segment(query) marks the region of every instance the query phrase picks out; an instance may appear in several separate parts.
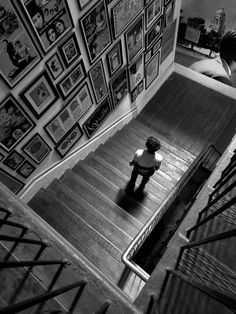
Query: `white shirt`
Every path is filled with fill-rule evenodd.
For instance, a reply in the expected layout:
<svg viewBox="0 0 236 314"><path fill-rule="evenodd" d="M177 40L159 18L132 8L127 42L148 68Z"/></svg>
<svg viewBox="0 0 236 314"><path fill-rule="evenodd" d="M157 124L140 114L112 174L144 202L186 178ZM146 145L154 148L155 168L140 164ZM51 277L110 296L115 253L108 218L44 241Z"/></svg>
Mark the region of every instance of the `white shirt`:
<svg viewBox="0 0 236 314"><path fill-rule="evenodd" d="M163 159L163 157L159 154L156 152L152 154L148 153L147 150L142 149L138 149L135 153L133 157L133 161L139 165L139 166L149 168L154 167L157 169L159 168Z"/></svg>

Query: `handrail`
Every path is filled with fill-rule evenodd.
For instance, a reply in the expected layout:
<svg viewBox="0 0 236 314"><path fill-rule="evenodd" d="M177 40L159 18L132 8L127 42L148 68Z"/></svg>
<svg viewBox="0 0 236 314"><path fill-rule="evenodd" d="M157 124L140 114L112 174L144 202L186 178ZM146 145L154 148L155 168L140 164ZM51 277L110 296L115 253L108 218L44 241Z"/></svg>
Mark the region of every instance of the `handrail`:
<svg viewBox="0 0 236 314"><path fill-rule="evenodd" d="M235 197L230 200L230 201L226 203L220 208L216 210L212 213L206 217L202 220L195 224L195 225L188 229L186 234L188 238L193 230L195 230L199 227L207 222L221 213L230 207L234 204L236 203L236 197Z"/></svg>
<svg viewBox="0 0 236 314"><path fill-rule="evenodd" d="M217 182L213 185L213 188L216 188L221 181L226 177L227 177L230 172L236 167L236 158L235 159L235 160L230 161L230 162L227 166L221 173L221 175ZM236 157L236 153L235 156Z"/></svg>
<svg viewBox="0 0 236 314"><path fill-rule="evenodd" d="M147 222L144 226L136 236L124 252L121 257L122 262L132 271L145 282L149 279L150 275L141 268L135 263L132 260L132 258L150 234L161 218L167 210L180 191L200 165L203 158L209 147L209 143L199 156L195 160L190 167L188 171L184 173L184 174L180 180L172 190L169 195L161 204L157 210Z"/></svg>
<svg viewBox="0 0 236 314"><path fill-rule="evenodd" d="M66 292L76 288L79 287L79 292L81 292L80 289L82 289L82 291L87 283L87 281L86 280L82 280L75 283L54 290L46 293L42 295L35 297L29 299L10 306L5 307L0 310L0 314L14 314L46 301Z"/></svg>

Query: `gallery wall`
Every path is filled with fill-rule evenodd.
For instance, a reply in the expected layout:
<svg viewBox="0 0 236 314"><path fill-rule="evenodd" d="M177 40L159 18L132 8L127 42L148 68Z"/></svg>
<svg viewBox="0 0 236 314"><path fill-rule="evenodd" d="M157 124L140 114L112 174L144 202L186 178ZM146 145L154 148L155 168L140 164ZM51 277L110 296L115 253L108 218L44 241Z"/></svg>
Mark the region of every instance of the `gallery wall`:
<svg viewBox="0 0 236 314"><path fill-rule="evenodd" d="M162 84L168 70L173 65L179 10L178 1L172 0L69 0L0 0L0 137L0 180L17 194L42 173L63 162L74 152L79 152L87 144L130 112L134 112L136 108L143 107Z"/></svg>

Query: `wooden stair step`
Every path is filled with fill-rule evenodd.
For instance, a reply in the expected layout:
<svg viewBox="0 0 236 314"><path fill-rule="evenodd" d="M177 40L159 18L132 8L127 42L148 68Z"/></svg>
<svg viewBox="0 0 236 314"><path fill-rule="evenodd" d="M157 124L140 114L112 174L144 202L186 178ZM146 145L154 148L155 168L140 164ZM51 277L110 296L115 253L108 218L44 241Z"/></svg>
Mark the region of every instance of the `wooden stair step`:
<svg viewBox="0 0 236 314"><path fill-rule="evenodd" d="M87 164L94 169L100 173L106 178L118 187L122 189L125 189L127 185L128 181L126 176L114 167L114 161L112 165L105 162L102 158L98 156L98 154L94 155L94 154L84 160L84 163ZM151 197L154 202L158 204L160 204L163 199L163 195L161 198L157 193L154 192L159 192L152 189L152 192L149 187L145 190L150 193L148 193L148 197Z"/></svg>
<svg viewBox="0 0 236 314"><path fill-rule="evenodd" d="M83 220L97 232L107 239L116 247L122 252L126 249L132 239L131 237L122 230L116 226L103 215L93 207L77 194L76 194L63 184L59 184L59 180L55 180L46 190L56 199L67 208L73 212ZM122 242L118 239L122 238Z"/></svg>
<svg viewBox="0 0 236 314"><path fill-rule="evenodd" d="M103 177L101 182L101 178L98 178L99 174L94 172L91 168L87 167L85 168L80 162L72 169L75 175L75 181L77 174L78 180L81 179L88 183L87 188L89 194L89 186L93 186L96 189L103 195L105 199L108 198L119 206L121 207L143 224L149 219L152 214L152 212L146 207L132 198L128 195L122 190L121 190ZM72 189L76 187L73 184ZM70 182L68 179L68 185ZM91 197L90 193L88 197ZM64 176L63 179L64 182Z"/></svg>
<svg viewBox="0 0 236 314"><path fill-rule="evenodd" d="M124 267L120 260L120 252L92 228L87 225L86 222L81 219L62 205L62 204L51 196L46 190L40 189L36 195L29 201L29 206L50 225L58 232L92 263L106 276L114 282L118 281L123 271Z"/></svg>

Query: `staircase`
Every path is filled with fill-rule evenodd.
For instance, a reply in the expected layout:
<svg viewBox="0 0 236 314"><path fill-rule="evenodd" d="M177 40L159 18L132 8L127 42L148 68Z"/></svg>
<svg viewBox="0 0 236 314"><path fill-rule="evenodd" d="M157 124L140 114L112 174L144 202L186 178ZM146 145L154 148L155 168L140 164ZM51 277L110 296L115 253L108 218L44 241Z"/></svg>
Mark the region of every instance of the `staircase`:
<svg viewBox="0 0 236 314"><path fill-rule="evenodd" d="M54 180L47 188L41 188L35 196L29 201L28 205L91 262L96 267L98 271L104 274L108 280L117 285L125 268L121 260L121 255L133 239L159 207L194 162L196 156L176 144L172 143L146 124L136 119L134 119L106 142L98 147L95 152L91 152L84 160L80 161L71 169L66 170L62 177ZM128 164L137 148L144 148L146 140L149 135L157 137L161 143L160 154L164 157L160 170L156 172L147 185L141 198L136 195L128 195L125 190L129 180L132 168Z"/></svg>

